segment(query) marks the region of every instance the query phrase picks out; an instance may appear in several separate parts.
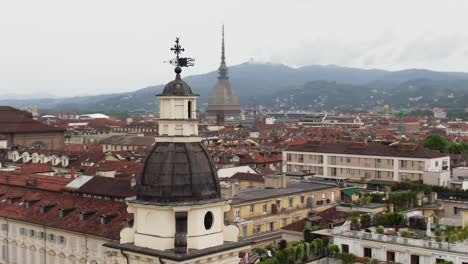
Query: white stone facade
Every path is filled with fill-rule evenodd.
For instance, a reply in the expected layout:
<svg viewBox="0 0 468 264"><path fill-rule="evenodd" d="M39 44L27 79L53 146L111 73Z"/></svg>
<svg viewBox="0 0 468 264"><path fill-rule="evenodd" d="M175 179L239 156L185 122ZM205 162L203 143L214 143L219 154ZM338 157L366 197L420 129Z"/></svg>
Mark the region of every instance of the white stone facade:
<svg viewBox="0 0 468 264"><path fill-rule="evenodd" d="M37 225L26 222L11 220L13 219L0 218L0 224L1 228L0 233L1 244L2 248L0 256L0 264L10 263L37 264L71 264L86 263L95 264L118 263L124 263L122 257L112 252L113 250L102 246L110 240L88 235L84 233L79 233Z"/></svg>

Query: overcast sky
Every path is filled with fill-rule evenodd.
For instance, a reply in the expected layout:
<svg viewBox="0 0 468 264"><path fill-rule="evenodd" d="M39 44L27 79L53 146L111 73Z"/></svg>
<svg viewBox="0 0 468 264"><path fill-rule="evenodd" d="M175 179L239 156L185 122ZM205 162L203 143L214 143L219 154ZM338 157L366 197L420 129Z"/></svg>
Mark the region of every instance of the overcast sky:
<svg viewBox="0 0 468 264"><path fill-rule="evenodd" d="M153 0L81 0L74 1L53 0L2 0L0 4L0 94L17 93L46 93L62 96L132 91L149 85L165 83L174 77L172 67L162 62L173 57L169 50L175 37L179 35L186 50L185 55L196 58L196 67L185 70L184 75L197 74L215 70L219 65L221 24L225 23L227 56L228 65L235 65L252 59L259 62L283 63L294 67L310 64L334 64L344 66L387 69L422 68L450 71L468 71L468 1L392 0L385 1L373 0L366 1L352 0L335 1L331 0L276 1L272 0L212 0L167 1Z"/></svg>

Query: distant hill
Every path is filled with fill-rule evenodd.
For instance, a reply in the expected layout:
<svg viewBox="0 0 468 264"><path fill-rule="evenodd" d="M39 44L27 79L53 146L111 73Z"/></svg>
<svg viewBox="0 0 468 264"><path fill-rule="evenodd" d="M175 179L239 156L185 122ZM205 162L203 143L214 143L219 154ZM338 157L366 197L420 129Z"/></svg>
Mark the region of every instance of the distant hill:
<svg viewBox="0 0 468 264"><path fill-rule="evenodd" d="M421 69L411 69L399 71L389 71L374 69L362 69L345 67L312 65L299 68L293 68L279 64L266 64L245 63L230 67L229 75L232 85L240 99L241 104L245 106L261 105L279 105L319 109L348 109L361 110L381 105L384 100L388 100L392 105L402 107L440 107L462 109L468 107L468 73L456 72L439 72ZM52 111L105 112L105 113L141 110L156 110L155 95L163 89L163 85L150 86L133 92L64 98L19 99L6 99L0 100L0 105L9 105L17 107L27 107L36 106L40 109ZM206 103L211 90L216 82L217 73L213 71L205 74L183 77L200 96L200 103Z"/></svg>

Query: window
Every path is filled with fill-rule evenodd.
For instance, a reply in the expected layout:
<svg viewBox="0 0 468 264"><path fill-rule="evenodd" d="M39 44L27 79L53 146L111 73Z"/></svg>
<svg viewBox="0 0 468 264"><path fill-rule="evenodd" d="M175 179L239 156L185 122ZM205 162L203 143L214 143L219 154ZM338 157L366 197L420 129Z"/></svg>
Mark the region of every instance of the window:
<svg viewBox="0 0 468 264"><path fill-rule="evenodd" d="M64 244L65 244L66 240L64 236L60 236L58 237L59 239L59 243Z"/></svg>
<svg viewBox="0 0 468 264"><path fill-rule="evenodd" d="M292 154L288 153L287 156L287 161L289 161L289 163L292 159Z"/></svg>
<svg viewBox="0 0 468 264"><path fill-rule="evenodd" d="M3 231L7 231L8 229L8 224L2 224L1 228L2 230Z"/></svg>
<svg viewBox="0 0 468 264"><path fill-rule="evenodd" d="M305 200L305 196L301 196L300 199L301 197L301 204L304 204Z"/></svg>
<svg viewBox="0 0 468 264"><path fill-rule="evenodd" d="M22 264L27 264L27 248L22 248L21 251Z"/></svg>
<svg viewBox="0 0 468 264"><path fill-rule="evenodd" d="M341 248L342 253L349 253L349 245L345 244L343 244L342 243Z"/></svg>
<svg viewBox="0 0 468 264"><path fill-rule="evenodd" d="M293 198L291 198L293 197L289 198L289 207L293 207Z"/></svg>
<svg viewBox="0 0 468 264"><path fill-rule="evenodd" d="M437 160L435 163L435 167L438 167L439 166L439 162Z"/></svg>
<svg viewBox="0 0 468 264"><path fill-rule="evenodd" d="M248 231L247 227L248 229L247 225L243 225L245 226L242 226L242 233L244 237L248 235Z"/></svg>
<svg viewBox="0 0 468 264"><path fill-rule="evenodd" d="M48 236L48 240L53 241L55 241L55 235L53 234L49 234Z"/></svg>
<svg viewBox="0 0 468 264"><path fill-rule="evenodd" d="M261 233L262 230L262 226L260 225L255 225L255 230L254 228L255 233Z"/></svg>
<svg viewBox="0 0 468 264"><path fill-rule="evenodd" d="M2 260L6 261L8 258L8 249L7 245L2 245Z"/></svg>
<svg viewBox="0 0 468 264"><path fill-rule="evenodd" d="M419 256L417 255L411 255L411 264L420 264L419 260Z"/></svg>
<svg viewBox="0 0 468 264"><path fill-rule="evenodd" d="M391 251L387 251L386 254L386 261L389 262L395 262L395 252Z"/></svg>
<svg viewBox="0 0 468 264"><path fill-rule="evenodd" d="M267 211L267 204L265 204L267 203L263 204L263 213L265 213L266 215Z"/></svg>
<svg viewBox="0 0 468 264"><path fill-rule="evenodd" d="M332 165L336 165L336 156L332 156L331 159L331 163Z"/></svg>
<svg viewBox="0 0 468 264"><path fill-rule="evenodd" d="M45 239L45 232L40 232L39 235L40 240L41 239Z"/></svg>
<svg viewBox="0 0 468 264"><path fill-rule="evenodd" d="M304 161L304 155L300 154L298 156L298 162L303 163Z"/></svg>
<svg viewBox="0 0 468 264"><path fill-rule="evenodd" d="M204 221L204 225L206 230L212 229L211 228L213 224L213 213L209 211L205 214Z"/></svg>
<svg viewBox="0 0 468 264"><path fill-rule="evenodd" d="M13 263L16 263L17 261L17 248L18 247L14 246L12 248L12 254L11 259Z"/></svg>
<svg viewBox="0 0 468 264"><path fill-rule="evenodd" d="M460 208L456 207L453 207L453 214L455 215L459 215L460 213Z"/></svg>
<svg viewBox="0 0 468 264"><path fill-rule="evenodd" d="M346 163L351 163L351 158L349 157L346 158Z"/></svg>
<svg viewBox="0 0 468 264"><path fill-rule="evenodd" d="M192 119L192 102L190 101L188 101L188 110L187 108L188 112L188 119Z"/></svg>
<svg viewBox="0 0 468 264"><path fill-rule="evenodd" d="M370 172L366 171L365 170L364 177L364 178L369 179L370 177Z"/></svg>
<svg viewBox="0 0 468 264"><path fill-rule="evenodd" d="M318 156L318 163L321 164L323 163L323 156Z"/></svg>
<svg viewBox="0 0 468 264"><path fill-rule="evenodd" d="M249 206L249 209L250 213L254 213L254 205L253 204Z"/></svg>
<svg viewBox="0 0 468 264"><path fill-rule="evenodd" d="M331 176L337 176L337 168L332 168Z"/></svg>
<svg viewBox="0 0 468 264"><path fill-rule="evenodd" d="M381 171L376 171L376 178L379 179L381 178Z"/></svg>
<svg viewBox="0 0 468 264"><path fill-rule="evenodd" d="M240 208L236 208L236 218L240 219L241 215L241 213Z"/></svg>
<svg viewBox="0 0 468 264"><path fill-rule="evenodd" d="M270 222L269 225L269 229L270 231L274 231L274 222Z"/></svg>
<svg viewBox="0 0 468 264"><path fill-rule="evenodd" d="M46 257L45 253L41 253L40 258L40 263L42 264L46 264Z"/></svg>
<svg viewBox="0 0 468 264"><path fill-rule="evenodd" d="M287 224L287 218L283 218L282 221L282 227L286 226Z"/></svg>
<svg viewBox="0 0 468 264"><path fill-rule="evenodd" d="M402 160L401 159L400 164L401 169L406 169L407 167L407 161L406 160Z"/></svg>
<svg viewBox="0 0 468 264"><path fill-rule="evenodd" d="M372 258L372 249L370 248L365 247L364 250L364 257Z"/></svg>
<svg viewBox="0 0 468 264"><path fill-rule="evenodd" d="M24 235L22 236L26 235L26 230L27 229L23 228L18 229L20 230L20 235Z"/></svg>
<svg viewBox="0 0 468 264"><path fill-rule="evenodd" d="M375 166L376 168L380 168L381 166L381 159L376 159L375 162Z"/></svg>

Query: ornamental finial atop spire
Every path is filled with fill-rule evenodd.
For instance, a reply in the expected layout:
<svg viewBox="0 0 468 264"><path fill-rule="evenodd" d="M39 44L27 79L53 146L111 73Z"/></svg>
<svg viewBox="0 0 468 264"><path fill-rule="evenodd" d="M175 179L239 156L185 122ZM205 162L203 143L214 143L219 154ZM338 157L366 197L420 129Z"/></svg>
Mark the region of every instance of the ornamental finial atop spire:
<svg viewBox="0 0 468 264"><path fill-rule="evenodd" d="M225 53L224 34L224 23L222 26L222 47L221 62L218 72L219 74L218 79L227 79L228 77L227 73L228 69L225 60Z"/></svg>
<svg viewBox="0 0 468 264"><path fill-rule="evenodd" d="M182 70L181 71L181 67L187 67L194 66L194 63L195 59L191 58L180 58L179 55L186 50L179 44L180 42L178 37L177 37L174 45L170 50L174 52L176 54L176 58L173 59L169 61L169 63L175 66L176 66L175 71L177 74L180 74Z"/></svg>

